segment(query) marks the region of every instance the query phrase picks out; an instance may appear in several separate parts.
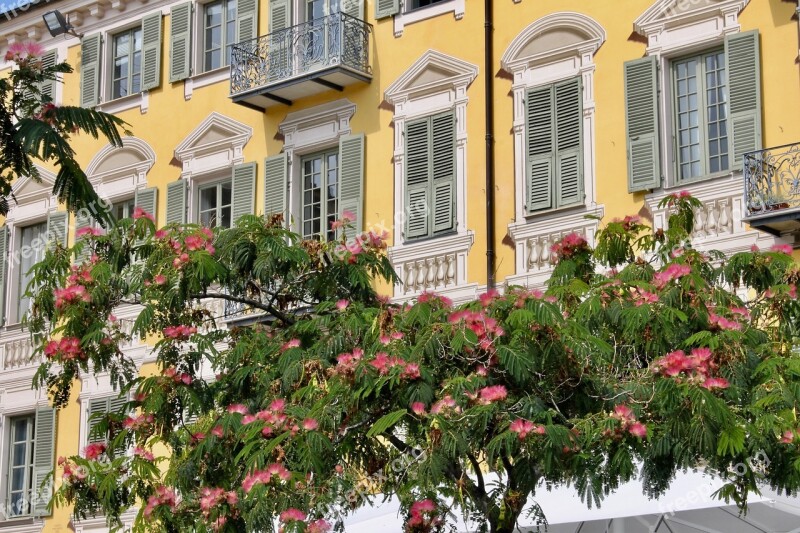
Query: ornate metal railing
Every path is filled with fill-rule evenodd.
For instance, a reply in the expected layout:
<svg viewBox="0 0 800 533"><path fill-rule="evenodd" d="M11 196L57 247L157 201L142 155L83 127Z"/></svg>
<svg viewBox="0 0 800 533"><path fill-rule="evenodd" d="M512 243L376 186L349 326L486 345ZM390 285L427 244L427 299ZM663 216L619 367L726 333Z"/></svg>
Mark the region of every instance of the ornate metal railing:
<svg viewBox="0 0 800 533"><path fill-rule="evenodd" d="M800 143L786 145L752 152L744 154L745 206L747 218L782 210L800 208Z"/></svg>
<svg viewBox="0 0 800 533"><path fill-rule="evenodd" d="M336 13L247 41L240 42L233 46L231 69L231 95L234 95L295 78L335 66L347 67L365 75L371 75L369 60L369 37L372 25L344 13Z"/></svg>

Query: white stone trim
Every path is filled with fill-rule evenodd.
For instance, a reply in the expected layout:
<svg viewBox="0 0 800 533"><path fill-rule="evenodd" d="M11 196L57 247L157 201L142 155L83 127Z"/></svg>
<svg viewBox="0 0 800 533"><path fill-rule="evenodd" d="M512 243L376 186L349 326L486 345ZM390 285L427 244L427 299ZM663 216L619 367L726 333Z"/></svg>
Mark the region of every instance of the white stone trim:
<svg viewBox="0 0 800 533"><path fill-rule="evenodd" d="M98 516L84 519L71 521L71 527L74 533L98 533L110 531L105 516ZM128 532L132 530L134 522L138 513L138 509L133 508L126 511L119 516L122 523L122 531Z"/></svg>
<svg viewBox="0 0 800 533"><path fill-rule="evenodd" d="M583 162L585 205L590 207L595 201L596 180L595 145L594 55L606 38L605 30L596 21L585 15L573 12L561 12L548 15L534 22L524 29L510 44L501 58L502 67L512 74L514 159L515 191L515 220L518 225L528 217L525 207L526 175L525 162L527 150L525 136L526 115L525 98L527 90L532 87L548 84L578 76L582 77L583 99ZM568 46L532 55L522 54L528 44L544 32L561 27L583 34L585 40Z"/></svg>
<svg viewBox="0 0 800 533"><path fill-rule="evenodd" d="M305 155L320 151L337 148L340 137L351 134L350 122L356 110L356 105L346 99L338 100L287 114L285 119L279 124L279 131L284 137L284 149L288 164L288 201L290 217L292 213L302 213L301 158ZM297 233L302 233L302 215L288 221Z"/></svg>
<svg viewBox="0 0 800 533"><path fill-rule="evenodd" d="M466 159L467 127L466 120L467 88L478 74L478 67L461 60L434 50L429 50L406 71L406 72L385 90L385 99L394 106L394 173L395 195L394 209L396 225L402 228L406 217L397 215L405 212L404 202L405 194L405 138L405 122L411 119L422 117L449 110L455 110L456 132L456 231L460 236L467 233L466 208L466 191L467 169ZM414 80L431 67L449 74L435 81L419 84ZM394 248L414 245L403 242L402 229L394 233Z"/></svg>
<svg viewBox="0 0 800 533"><path fill-rule="evenodd" d="M221 68L193 75L184 80L184 99L187 101L192 99L193 90L223 82L230 82L230 67L226 66Z"/></svg>
<svg viewBox="0 0 800 533"><path fill-rule="evenodd" d="M130 198L136 190L147 187L147 174L153 166L156 160L155 152L146 141L135 137L124 137L122 147L116 147L110 144L101 149L92 159L87 167L86 173L100 198L111 203ZM132 152L140 161L101 172L97 169L109 158L118 153L121 149Z"/></svg>
<svg viewBox="0 0 800 533"><path fill-rule="evenodd" d="M477 283L468 284L466 275L468 254L474 242L474 233L470 231L462 235L452 235L433 238L406 247L390 247L389 256L400 281L394 286L394 301L401 302L410 300L417 297L424 292L433 292L449 297L457 304L473 300L477 297Z"/></svg>
<svg viewBox="0 0 800 533"><path fill-rule="evenodd" d="M394 34L396 38L402 37L405 25L413 24L421 21L452 12L456 20L461 20L465 12L466 0L448 0L429 6L412 10L407 10L406 6L409 0L401 0L401 9L399 13L394 16Z"/></svg>
<svg viewBox="0 0 800 533"><path fill-rule="evenodd" d="M244 162L243 148L252 136L253 130L250 126L214 111L187 135L174 150L175 158L182 164L181 179L187 180L188 196L187 203L187 221L195 221L196 186L226 177L225 172L229 172L233 166ZM210 141L204 141L203 136L215 131L218 138Z"/></svg>
<svg viewBox="0 0 800 533"><path fill-rule="evenodd" d="M577 233L583 236L590 245L594 245L599 225L599 220L586 218L587 214L602 218L605 210L603 205L597 205L590 213L583 209L566 210L557 216L541 217L509 224L508 233L515 245L515 274L505 279L505 285L520 285L532 288L542 288L550 277L555 266L550 247L569 233Z"/></svg>
<svg viewBox="0 0 800 533"><path fill-rule="evenodd" d="M727 256L740 252L749 251L753 245L766 250L776 243L785 242L765 232L752 229L742 220L744 212L743 180L739 172L722 178L694 183L688 189L694 197L701 201L703 205L695 213L695 230L692 236L692 245L701 251L718 250ZM666 229L669 209L658 209L658 203L673 191L659 189L645 196L646 207L652 212L654 229Z"/></svg>

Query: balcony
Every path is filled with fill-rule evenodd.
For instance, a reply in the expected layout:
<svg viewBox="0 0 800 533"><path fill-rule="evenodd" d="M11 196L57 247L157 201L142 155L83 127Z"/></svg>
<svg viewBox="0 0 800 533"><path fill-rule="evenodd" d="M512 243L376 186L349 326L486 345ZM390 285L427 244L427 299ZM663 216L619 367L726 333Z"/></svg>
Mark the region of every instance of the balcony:
<svg viewBox="0 0 800 533"><path fill-rule="evenodd" d="M335 13L234 45L232 52L230 96L235 103L263 110L277 104L290 105L295 100L331 90L341 91L346 86L356 83L369 83L372 77L369 59L369 38L372 28L370 24L343 13Z"/></svg>
<svg viewBox="0 0 800 533"><path fill-rule="evenodd" d="M745 219L752 227L777 236L788 236L800 234L800 143L786 145L747 153L744 156Z"/></svg>

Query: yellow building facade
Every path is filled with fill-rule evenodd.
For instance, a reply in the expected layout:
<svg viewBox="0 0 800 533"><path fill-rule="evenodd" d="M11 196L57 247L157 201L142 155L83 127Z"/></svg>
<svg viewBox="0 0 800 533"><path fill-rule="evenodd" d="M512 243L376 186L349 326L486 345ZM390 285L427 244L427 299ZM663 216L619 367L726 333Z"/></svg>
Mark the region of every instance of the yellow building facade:
<svg viewBox="0 0 800 533"><path fill-rule="evenodd" d="M599 224L587 214L609 219L637 213L662 228L667 214L657 203L667 195L686 189L704 203L697 213L695 246L731 253L780 243L797 244L800 212L800 80L797 2L781 0L271 0L44 0L0 6L0 51L15 42L34 40L46 47L46 61L68 61L76 70L48 88L56 104L89 106L124 118L133 134L117 149L81 136L73 139L80 161L98 191L120 216L128 216L136 204L155 214L158 223L191 222L228 226L242 213L285 213L288 225L305 236L327 238L331 221L350 211L361 230L389 231L391 258L402 282L382 289L400 302L432 290L463 303L494 286L543 286L552 269L550 245L574 230L593 240ZM13 186L16 199L3 226L2 328L0 338L0 532L104 531L102 519L71 523L68 509L48 512L25 496L53 466L55 457L76 454L86 446L90 414L113 407L108 379L85 378L68 407L54 416L42 392L29 389L36 364L28 336L20 322L28 303L21 295L40 243L53 238L74 242L76 228L92 222L63 212L50 193L53 174L42 168L42 185L23 178ZM81 36L50 36L41 15L56 8ZM148 346L136 338L125 350L141 365L152 361ZM138 310L131 306L116 314L130 325ZM487 55L486 20L492 28Z"/></svg>

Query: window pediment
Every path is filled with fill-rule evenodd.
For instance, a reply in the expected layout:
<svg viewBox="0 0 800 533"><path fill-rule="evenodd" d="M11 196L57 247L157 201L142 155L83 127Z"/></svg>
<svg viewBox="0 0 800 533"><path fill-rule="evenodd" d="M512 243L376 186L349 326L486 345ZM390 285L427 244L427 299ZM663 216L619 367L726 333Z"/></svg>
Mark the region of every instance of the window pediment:
<svg viewBox="0 0 800 533"><path fill-rule="evenodd" d="M146 173L153 165L155 161L155 154L151 147L143 140L133 137L125 137L123 141L123 147L108 145L99 151L88 165L86 173L92 183L96 186L106 181L112 180L118 177L127 176L140 173Z"/></svg>
<svg viewBox="0 0 800 533"><path fill-rule="evenodd" d="M244 145L250 140L253 131L251 127L216 112L213 112L194 129L178 146L174 152L176 159L183 163L183 174L219 169L243 162L243 157L242 153Z"/></svg>
<svg viewBox="0 0 800 533"><path fill-rule="evenodd" d="M387 101L393 104L404 100L447 89L454 89L459 86L467 87L475 78L478 72L478 66L434 50L428 50L414 63L391 85L385 90L385 97Z"/></svg>
<svg viewBox="0 0 800 533"><path fill-rule="evenodd" d="M16 200L16 204L23 205L35 201L50 198L52 194L53 185L55 180L55 175L49 171L37 165L35 165L39 173L40 181L35 180L29 176L24 176L17 180L12 186L12 192L13 196ZM15 205L12 200L11 209L13 209Z"/></svg>
<svg viewBox="0 0 800 533"><path fill-rule="evenodd" d="M543 17L526 27L511 43L501 58L502 67L509 72L515 72L530 66L547 62L566 57L586 54L594 54L606 39L606 32L598 23L588 16L573 12L560 12Z"/></svg>

